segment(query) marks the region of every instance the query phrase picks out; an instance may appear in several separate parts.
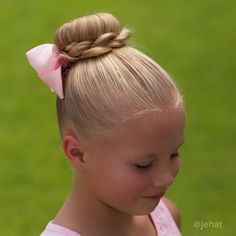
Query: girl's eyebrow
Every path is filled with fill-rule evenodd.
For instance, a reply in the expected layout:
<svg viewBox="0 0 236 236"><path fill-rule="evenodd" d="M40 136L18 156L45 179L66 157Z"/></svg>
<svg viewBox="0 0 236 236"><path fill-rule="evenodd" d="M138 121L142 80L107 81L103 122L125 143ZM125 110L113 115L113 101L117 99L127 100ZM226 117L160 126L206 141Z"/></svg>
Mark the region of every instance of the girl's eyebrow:
<svg viewBox="0 0 236 236"><path fill-rule="evenodd" d="M156 157L157 154L151 153L142 153L141 155L137 155L141 158L152 158ZM184 144L185 140L183 140L177 148L178 149Z"/></svg>

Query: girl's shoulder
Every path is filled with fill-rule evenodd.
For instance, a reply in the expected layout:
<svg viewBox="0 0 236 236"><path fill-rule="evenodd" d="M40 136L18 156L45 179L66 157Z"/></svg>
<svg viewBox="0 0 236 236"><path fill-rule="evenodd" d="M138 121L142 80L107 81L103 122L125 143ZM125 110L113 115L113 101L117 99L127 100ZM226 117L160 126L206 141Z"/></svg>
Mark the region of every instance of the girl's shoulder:
<svg viewBox="0 0 236 236"><path fill-rule="evenodd" d="M171 200L162 197L159 203L155 209L151 213L151 218L154 225L159 236L167 235L176 236L181 236L181 233L175 220L175 219L179 218L177 217L179 213L178 209L175 205Z"/></svg>
<svg viewBox="0 0 236 236"><path fill-rule="evenodd" d="M53 223L53 221L50 221L47 225L45 229L40 235L41 236L79 236L81 235L76 232L69 229Z"/></svg>
<svg viewBox="0 0 236 236"><path fill-rule="evenodd" d="M162 199L164 203L168 209L176 224L180 231L181 225L181 217L180 212L178 208L175 203L171 200L165 197L162 198Z"/></svg>

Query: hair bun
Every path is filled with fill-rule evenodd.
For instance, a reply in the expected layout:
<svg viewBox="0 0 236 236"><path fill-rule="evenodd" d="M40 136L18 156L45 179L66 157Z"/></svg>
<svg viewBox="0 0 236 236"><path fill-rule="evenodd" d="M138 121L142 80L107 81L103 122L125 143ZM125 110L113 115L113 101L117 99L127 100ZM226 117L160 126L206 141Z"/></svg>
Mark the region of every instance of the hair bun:
<svg viewBox="0 0 236 236"><path fill-rule="evenodd" d="M60 51L66 56L69 62L74 62L80 59L89 58L99 56L111 51L113 48L117 48L125 46L125 40L131 36L132 34L130 30L125 28L122 28L120 23L114 16L109 13L98 13L93 15L85 16L75 19L72 21L63 25L59 28L55 34L54 38L54 42L57 46Z"/></svg>

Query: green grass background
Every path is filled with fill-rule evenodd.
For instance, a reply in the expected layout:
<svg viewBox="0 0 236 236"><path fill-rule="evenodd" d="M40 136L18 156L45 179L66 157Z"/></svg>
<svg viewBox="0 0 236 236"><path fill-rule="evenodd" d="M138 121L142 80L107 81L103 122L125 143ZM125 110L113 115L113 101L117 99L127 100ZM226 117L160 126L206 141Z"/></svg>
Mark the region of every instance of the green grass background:
<svg viewBox="0 0 236 236"><path fill-rule="evenodd" d="M36 45L52 42L54 32L61 24L79 16L104 11L111 12L125 25L134 30L134 35L129 41L162 65L176 81L184 95L187 114L185 143L181 150L181 171L167 194L181 210L183 235L235 235L235 218L236 206L235 201L236 153L235 149L236 135L236 95L235 65L236 49L236 1L231 0L165 1L127 1L123 0L115 1L104 0L96 1L54 1L44 0L33 1L0 0L0 43L0 83L0 188L0 235L8 236L39 235L47 224L56 214L68 193L71 185L72 172L60 145L59 133L56 121L55 96L38 78L26 59L25 52ZM222 223L222 228L209 228L201 230L193 226L196 221Z"/></svg>

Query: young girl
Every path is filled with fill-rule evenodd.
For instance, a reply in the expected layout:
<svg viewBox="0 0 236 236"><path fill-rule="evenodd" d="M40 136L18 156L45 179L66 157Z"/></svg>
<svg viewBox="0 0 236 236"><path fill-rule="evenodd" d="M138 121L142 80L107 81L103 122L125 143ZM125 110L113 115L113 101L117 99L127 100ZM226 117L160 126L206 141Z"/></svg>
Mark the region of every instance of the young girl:
<svg viewBox="0 0 236 236"><path fill-rule="evenodd" d="M179 171L179 158L178 149L184 141L184 127L185 113L182 97L175 84L165 70L150 58L135 48L126 45L126 41L131 35L131 31L122 27L118 20L110 13L98 13L92 15L84 16L62 25L55 34L54 44L45 44L37 46L26 53L30 63L37 72L39 77L58 95L56 103L60 133L64 151L73 169L73 182L71 191L54 219L49 222L41 236L156 236L166 235L171 236L180 235L180 216L178 210L173 202L163 196Z"/></svg>

